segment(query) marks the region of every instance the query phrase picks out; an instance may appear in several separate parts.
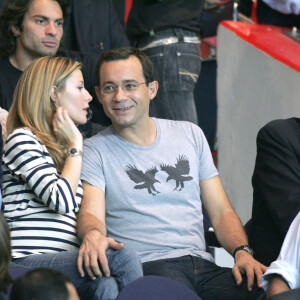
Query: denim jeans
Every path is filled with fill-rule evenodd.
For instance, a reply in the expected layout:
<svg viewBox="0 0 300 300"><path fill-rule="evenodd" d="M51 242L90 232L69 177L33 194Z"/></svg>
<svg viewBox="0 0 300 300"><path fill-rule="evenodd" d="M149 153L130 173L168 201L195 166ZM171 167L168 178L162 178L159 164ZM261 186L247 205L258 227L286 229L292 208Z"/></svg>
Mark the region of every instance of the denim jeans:
<svg viewBox="0 0 300 300"><path fill-rule="evenodd" d="M259 289L255 281L252 292L247 291L247 281L245 276L243 277L243 281L241 285L237 286L231 270L230 268L222 268L209 261L199 257L187 256L181 257L147 262L143 264L144 275L154 275L166 277L176 280L184 284L194 291L204 300L214 300L218 299L227 300L238 300L257 299L259 295L263 293L263 289Z"/></svg>
<svg viewBox="0 0 300 300"><path fill-rule="evenodd" d="M154 38L148 38L139 43L140 47L154 40L175 36L179 38L179 42L172 44L150 48L144 51L153 63L155 72L155 78L159 84L158 94L150 103L150 116L155 117L174 120L180 120L189 121L198 125L196 107L194 97L194 89L200 73L201 63L199 44L186 43L182 40L183 36L197 36L192 32L180 29L168 29L156 32Z"/></svg>
<svg viewBox="0 0 300 300"><path fill-rule="evenodd" d="M52 253L40 255L31 255L24 258L16 259L15 258L14 263L33 269L41 267L52 268L60 271L69 277L74 284L79 294L81 300L96 300L115 299L122 288L133 280L143 276L140 260L134 252L126 248L116 251L109 249L106 252L111 273L111 277L99 277L94 280L89 279L87 274L82 278L77 269L77 261L78 251L65 251L57 253Z"/></svg>

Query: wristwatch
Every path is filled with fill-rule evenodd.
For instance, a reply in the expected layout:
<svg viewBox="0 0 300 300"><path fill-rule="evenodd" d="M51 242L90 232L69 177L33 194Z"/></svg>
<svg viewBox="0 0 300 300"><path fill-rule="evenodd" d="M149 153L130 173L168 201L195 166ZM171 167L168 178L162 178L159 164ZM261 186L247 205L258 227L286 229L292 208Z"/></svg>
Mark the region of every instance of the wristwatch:
<svg viewBox="0 0 300 300"><path fill-rule="evenodd" d="M70 149L66 149L66 152L67 156L75 157L76 156L82 156L82 151L80 149L76 148L68 148Z"/></svg>
<svg viewBox="0 0 300 300"><path fill-rule="evenodd" d="M242 250L246 251L247 252L251 255L253 256L254 255L254 251L251 249L249 245L242 245L240 246L235 248L232 255L235 259L235 255L237 251Z"/></svg>

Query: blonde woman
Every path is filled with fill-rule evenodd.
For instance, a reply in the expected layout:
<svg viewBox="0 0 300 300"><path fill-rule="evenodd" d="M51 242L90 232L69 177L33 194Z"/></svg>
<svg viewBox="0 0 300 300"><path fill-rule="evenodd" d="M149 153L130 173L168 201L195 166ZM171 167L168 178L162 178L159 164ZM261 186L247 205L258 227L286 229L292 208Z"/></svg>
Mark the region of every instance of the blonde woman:
<svg viewBox="0 0 300 300"><path fill-rule="evenodd" d="M141 265L137 257L127 249L108 249L108 260L110 264L110 274L104 274L108 277L90 277L77 271L76 262L80 243L76 235L76 215L79 209L82 196L82 187L79 179L82 161L82 136L75 125L86 123L89 109L89 102L93 99L85 88L80 63L67 58L57 57L44 57L36 60L24 71L17 85L12 106L7 121L7 132L8 136L4 147L3 162L4 181L3 186L3 195L4 213L11 231L13 262L31 268L48 267L60 270L72 279L82 299L114 299L123 286L142 275Z"/></svg>

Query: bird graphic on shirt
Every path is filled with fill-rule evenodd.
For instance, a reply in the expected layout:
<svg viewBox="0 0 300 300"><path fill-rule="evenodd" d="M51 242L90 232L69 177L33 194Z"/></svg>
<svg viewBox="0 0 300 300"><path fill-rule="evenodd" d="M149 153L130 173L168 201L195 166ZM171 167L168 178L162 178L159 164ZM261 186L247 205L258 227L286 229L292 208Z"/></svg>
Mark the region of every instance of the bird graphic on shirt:
<svg viewBox="0 0 300 300"><path fill-rule="evenodd" d="M189 174L190 170L189 162L186 156L182 155L181 155L177 158L177 162L174 167L170 165L162 164L160 165L161 171L165 171L168 175L168 176L166 181L173 180L172 179L176 181L176 187L173 189L176 190L181 191L184 187L184 183L185 181L189 181L193 179L193 177L189 176L184 176ZM180 189L179 187L180 184Z"/></svg>
<svg viewBox="0 0 300 300"><path fill-rule="evenodd" d="M155 189L154 185L155 183L159 183L161 182L156 179L155 180L155 175L158 171L156 167L153 167L149 169L144 173L143 171L137 169L136 166L127 165L125 171L129 177L132 181L138 184L134 186L134 189L147 189L149 194L154 195L161 193Z"/></svg>

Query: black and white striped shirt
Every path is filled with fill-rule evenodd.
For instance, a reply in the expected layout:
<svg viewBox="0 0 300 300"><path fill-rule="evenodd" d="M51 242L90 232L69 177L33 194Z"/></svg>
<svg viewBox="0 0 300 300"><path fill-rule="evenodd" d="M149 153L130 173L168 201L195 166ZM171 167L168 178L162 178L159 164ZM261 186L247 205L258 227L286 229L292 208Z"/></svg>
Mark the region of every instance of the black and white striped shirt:
<svg viewBox="0 0 300 300"><path fill-rule="evenodd" d="M6 218L11 231L12 250L13 258L19 258L34 254L42 254L46 253L77 249L79 246L79 241L76 235L76 214L79 209L82 197L82 187L79 181L76 197L74 197L69 182L58 174L52 159L47 149L28 128L21 128L16 130L8 137L4 148L3 161L2 165L4 178L2 189L3 193L4 214Z"/></svg>

